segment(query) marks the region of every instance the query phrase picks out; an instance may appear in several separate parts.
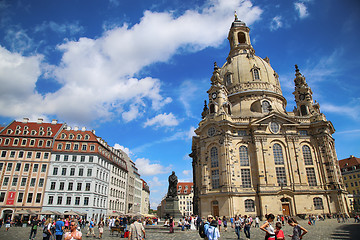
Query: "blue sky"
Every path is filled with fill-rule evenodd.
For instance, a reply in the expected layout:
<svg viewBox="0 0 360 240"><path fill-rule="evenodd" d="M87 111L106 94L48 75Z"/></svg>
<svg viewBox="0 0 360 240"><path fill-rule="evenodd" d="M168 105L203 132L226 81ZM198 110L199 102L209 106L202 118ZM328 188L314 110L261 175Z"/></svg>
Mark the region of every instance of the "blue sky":
<svg viewBox="0 0 360 240"><path fill-rule="evenodd" d="M251 28L250 36L257 55L261 57L269 56L271 65L279 75L283 93L288 102L287 109L291 112L295 104L293 94L294 64L298 64L301 72L306 78L322 111L333 124L337 132L333 135L336 141L336 148L339 160L354 155L360 158L360 88L359 84L360 50L360 5L359 1L300 0L296 1L280 0L245 1L237 0L165 0L161 1L139 0L52 0L1 0L0 8L0 124L5 125L14 119L20 120L26 116L35 121L39 116L47 120L56 119L69 125L95 129L97 134L111 145L125 150L136 163L143 178L150 184L152 208L156 206L167 191L167 178L173 169L181 181L192 181L191 159L187 156L191 151L191 137L200 120L204 101L207 97L214 62L221 66L225 61L229 51L227 36L236 9L239 18Z"/></svg>

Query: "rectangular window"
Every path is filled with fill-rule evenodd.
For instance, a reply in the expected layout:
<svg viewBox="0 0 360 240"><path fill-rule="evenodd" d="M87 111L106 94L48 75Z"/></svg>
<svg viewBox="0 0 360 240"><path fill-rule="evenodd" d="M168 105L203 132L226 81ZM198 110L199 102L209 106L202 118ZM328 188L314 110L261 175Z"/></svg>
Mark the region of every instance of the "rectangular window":
<svg viewBox="0 0 360 240"><path fill-rule="evenodd" d="M19 141L19 139L14 139L13 145L18 145Z"/></svg>
<svg viewBox="0 0 360 240"><path fill-rule="evenodd" d="M280 186L285 186L287 185L287 181L285 171L285 167L276 167L276 170L277 182L279 185Z"/></svg>
<svg viewBox="0 0 360 240"><path fill-rule="evenodd" d="M3 168L3 165L5 164L1 163L0 164L0 172Z"/></svg>
<svg viewBox="0 0 360 240"><path fill-rule="evenodd" d="M14 177L12 181L12 186L17 186L18 181L18 177Z"/></svg>
<svg viewBox="0 0 360 240"><path fill-rule="evenodd" d="M35 141L36 140L32 139L30 141L30 146L34 146L35 145Z"/></svg>
<svg viewBox="0 0 360 240"><path fill-rule="evenodd" d="M82 145L82 151L86 151L87 149L87 145L83 144L85 145Z"/></svg>
<svg viewBox="0 0 360 240"><path fill-rule="evenodd" d="M27 203L31 203L32 202L33 194L34 193L28 193Z"/></svg>
<svg viewBox="0 0 360 240"><path fill-rule="evenodd" d="M55 161L60 161L60 155L56 155L55 157Z"/></svg>
<svg viewBox="0 0 360 240"><path fill-rule="evenodd" d="M41 172L46 172L47 166L47 164L42 164Z"/></svg>
<svg viewBox="0 0 360 240"><path fill-rule="evenodd" d="M76 162L77 156L73 155L72 157L72 161L75 162Z"/></svg>
<svg viewBox="0 0 360 240"><path fill-rule="evenodd" d="M27 178L26 179L25 177L21 179L21 186L26 186Z"/></svg>
<svg viewBox="0 0 360 240"><path fill-rule="evenodd" d="M66 171L67 169L66 168L62 168L62 175L65 176L66 175Z"/></svg>
<svg viewBox="0 0 360 240"><path fill-rule="evenodd" d="M21 145L25 146L27 142L26 138L25 140L24 138L21 143Z"/></svg>
<svg viewBox="0 0 360 240"><path fill-rule="evenodd" d="M93 156L90 156L89 158L89 162L93 162Z"/></svg>
<svg viewBox="0 0 360 240"><path fill-rule="evenodd" d="M79 148L79 144L74 144L74 150L78 150Z"/></svg>
<svg viewBox="0 0 360 240"><path fill-rule="evenodd" d="M6 192L5 194L5 192L1 192L0 195L0 202L4 202Z"/></svg>
<svg viewBox="0 0 360 240"><path fill-rule="evenodd" d="M24 172L28 172L29 170L30 164L28 163L26 163L24 167Z"/></svg>
<svg viewBox="0 0 360 240"><path fill-rule="evenodd" d="M31 158L32 156L32 152L27 152L27 158Z"/></svg>
<svg viewBox="0 0 360 240"><path fill-rule="evenodd" d="M23 150L22 152L21 150L18 155L18 158L23 158L24 154Z"/></svg>
<svg viewBox="0 0 360 240"><path fill-rule="evenodd" d="M57 146L57 150L61 150L62 148L62 144L58 144Z"/></svg>
<svg viewBox="0 0 360 240"><path fill-rule="evenodd" d="M65 147L66 150L70 150L71 146L70 142L69 144L68 142Z"/></svg>
<svg viewBox="0 0 360 240"><path fill-rule="evenodd" d="M316 175L315 177L315 172L314 168L306 168L306 172L309 186L317 186Z"/></svg>
<svg viewBox="0 0 360 240"><path fill-rule="evenodd" d="M38 172L38 168L39 164L34 164L33 171L34 172Z"/></svg>
<svg viewBox="0 0 360 240"><path fill-rule="evenodd" d="M88 169L87 172L87 176L92 176L92 169Z"/></svg>
<svg viewBox="0 0 360 240"><path fill-rule="evenodd" d="M83 176L83 172L84 170L85 169L81 168L79 170L79 176Z"/></svg>
<svg viewBox="0 0 360 240"><path fill-rule="evenodd" d="M23 199L24 193L19 193L17 201L18 203L22 203L23 201Z"/></svg>
<svg viewBox="0 0 360 240"><path fill-rule="evenodd" d="M50 147L51 145L51 140L48 140L46 144L47 147Z"/></svg>
<svg viewBox="0 0 360 240"><path fill-rule="evenodd" d="M8 163L7 166L6 171L11 171L12 169L13 164L12 163Z"/></svg>
<svg viewBox="0 0 360 240"><path fill-rule="evenodd" d="M30 187L34 187L36 182L36 178L31 178L30 185Z"/></svg>
<svg viewBox="0 0 360 240"><path fill-rule="evenodd" d="M14 158L15 156L15 151L11 151L10 154L10 158Z"/></svg>
<svg viewBox="0 0 360 240"><path fill-rule="evenodd" d="M41 196L42 194L41 193L37 193L36 198L36 203L40 203L41 201Z"/></svg>
<svg viewBox="0 0 360 240"><path fill-rule="evenodd" d="M74 176L75 174L75 168L71 168L70 171L70 176Z"/></svg>
<svg viewBox="0 0 360 240"><path fill-rule="evenodd" d="M41 157L41 152L37 152L36 155L36 159L40 159Z"/></svg>
<svg viewBox="0 0 360 240"><path fill-rule="evenodd" d="M49 158L49 154L50 153L46 152L44 154L44 159L48 159Z"/></svg>
<svg viewBox="0 0 360 240"><path fill-rule="evenodd" d="M82 185L82 183L77 183L77 191L81 191Z"/></svg>
<svg viewBox="0 0 360 240"><path fill-rule="evenodd" d="M58 173L58 169L59 168L55 167L53 169L53 175L57 175Z"/></svg>
<svg viewBox="0 0 360 240"><path fill-rule="evenodd" d="M7 186L9 182L9 177L4 177L3 184L3 186Z"/></svg>
<svg viewBox="0 0 360 240"><path fill-rule="evenodd" d="M57 201L57 205L61 205L62 203L62 196L58 196Z"/></svg>
<svg viewBox="0 0 360 240"><path fill-rule="evenodd" d="M91 183L86 183L86 186L85 191L90 191L90 189Z"/></svg>
<svg viewBox="0 0 360 240"><path fill-rule="evenodd" d="M2 151L1 156L3 158L7 157L6 156L6 151Z"/></svg>
<svg viewBox="0 0 360 240"><path fill-rule="evenodd" d="M43 140L39 140L38 145L40 147L44 146L43 145Z"/></svg>
<svg viewBox="0 0 360 240"><path fill-rule="evenodd" d="M212 182L212 188L215 189L219 188L219 170L212 170L211 172L212 174L212 178L211 176Z"/></svg>
<svg viewBox="0 0 360 240"><path fill-rule="evenodd" d="M48 201L48 205L52 205L53 204L54 196L49 196Z"/></svg>
<svg viewBox="0 0 360 240"><path fill-rule="evenodd" d="M60 190L64 190L64 182L60 182L59 189Z"/></svg>
<svg viewBox="0 0 360 240"><path fill-rule="evenodd" d="M251 186L251 182L250 169L241 169L241 173L242 185L243 188L250 188Z"/></svg>
<svg viewBox="0 0 360 240"><path fill-rule="evenodd" d="M15 169L15 171L20 171L21 169L21 163L17 163Z"/></svg>
<svg viewBox="0 0 360 240"><path fill-rule="evenodd" d="M43 187L44 185L44 178L40 178L39 181L38 185L39 187Z"/></svg>
<svg viewBox="0 0 360 240"><path fill-rule="evenodd" d="M71 197L67 197L66 201L66 205L71 205Z"/></svg>
<svg viewBox="0 0 360 240"><path fill-rule="evenodd" d="M95 145L91 145L90 147L90 151L95 151Z"/></svg>
<svg viewBox="0 0 360 240"><path fill-rule="evenodd" d="M84 204L86 207L89 203L89 197L84 197Z"/></svg>
<svg viewBox="0 0 360 240"><path fill-rule="evenodd" d="M68 161L69 156L68 155L64 155L64 161Z"/></svg>
<svg viewBox="0 0 360 240"><path fill-rule="evenodd" d="M85 162L85 156L81 156L81 158L80 162Z"/></svg>
<svg viewBox="0 0 360 240"><path fill-rule="evenodd" d="M80 197L76 197L75 200L75 205L79 205L80 201Z"/></svg>
<svg viewBox="0 0 360 240"><path fill-rule="evenodd" d="M56 184L56 182L52 182L51 181L50 190L55 190Z"/></svg>
<svg viewBox="0 0 360 240"><path fill-rule="evenodd" d="M73 190L73 182L69 182L68 186L68 190L71 191Z"/></svg>

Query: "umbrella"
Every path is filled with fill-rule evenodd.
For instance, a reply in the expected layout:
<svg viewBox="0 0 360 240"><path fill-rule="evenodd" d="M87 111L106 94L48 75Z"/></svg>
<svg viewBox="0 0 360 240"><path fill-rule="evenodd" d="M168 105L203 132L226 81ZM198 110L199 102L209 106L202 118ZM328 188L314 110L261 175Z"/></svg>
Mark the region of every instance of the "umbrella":
<svg viewBox="0 0 360 240"><path fill-rule="evenodd" d="M19 214L20 216L20 214L24 215L28 215L29 213L29 212L25 210L21 210L16 212L15 213L15 214Z"/></svg>
<svg viewBox="0 0 360 240"><path fill-rule="evenodd" d="M64 215L79 215L79 213L72 210L71 211L65 212L64 211Z"/></svg>
<svg viewBox="0 0 360 240"><path fill-rule="evenodd" d="M42 212L36 213L39 215L54 215L54 212L50 211L51 210L47 210Z"/></svg>

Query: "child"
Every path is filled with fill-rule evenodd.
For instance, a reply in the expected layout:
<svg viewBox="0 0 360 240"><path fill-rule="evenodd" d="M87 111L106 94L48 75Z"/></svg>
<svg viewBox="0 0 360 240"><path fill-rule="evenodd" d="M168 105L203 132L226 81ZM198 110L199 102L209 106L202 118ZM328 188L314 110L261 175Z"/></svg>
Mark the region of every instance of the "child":
<svg viewBox="0 0 360 240"><path fill-rule="evenodd" d="M281 230L282 226L282 223L281 222L277 222L275 226L276 228L275 232L276 236L276 239L279 240L284 240L285 238L283 231Z"/></svg>
<svg viewBox="0 0 360 240"><path fill-rule="evenodd" d="M289 218L288 220L288 224L293 227L293 235L289 235L289 238L290 236L292 240L298 240L302 239L303 235L305 235L308 231L304 228L300 226L294 218ZM301 232L302 230L302 234Z"/></svg>

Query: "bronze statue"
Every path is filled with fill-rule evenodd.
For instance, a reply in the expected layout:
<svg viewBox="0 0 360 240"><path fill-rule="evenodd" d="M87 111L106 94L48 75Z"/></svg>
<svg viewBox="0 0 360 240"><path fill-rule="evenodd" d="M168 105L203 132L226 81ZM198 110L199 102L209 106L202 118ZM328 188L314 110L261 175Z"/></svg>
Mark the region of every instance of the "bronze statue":
<svg viewBox="0 0 360 240"><path fill-rule="evenodd" d="M172 173L169 177L168 179L169 183L168 191L167 196L168 197L175 198L177 195L177 185L178 181L177 176L176 176L174 171L172 171Z"/></svg>

